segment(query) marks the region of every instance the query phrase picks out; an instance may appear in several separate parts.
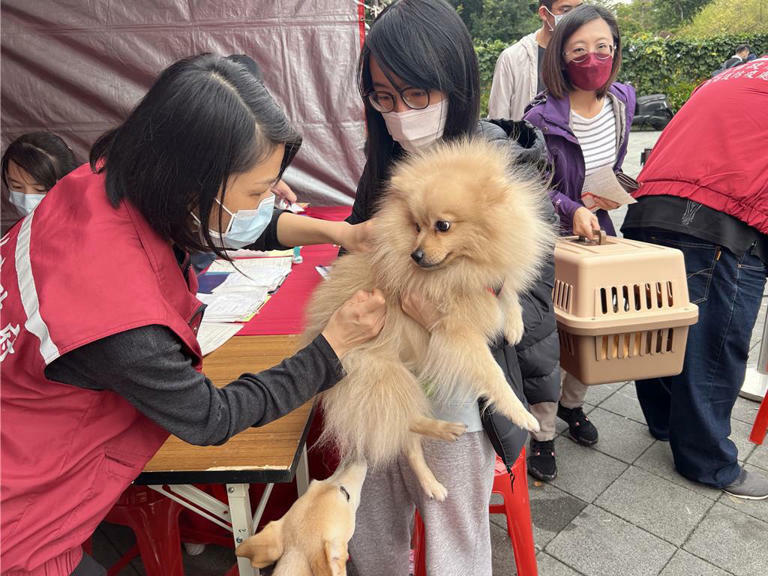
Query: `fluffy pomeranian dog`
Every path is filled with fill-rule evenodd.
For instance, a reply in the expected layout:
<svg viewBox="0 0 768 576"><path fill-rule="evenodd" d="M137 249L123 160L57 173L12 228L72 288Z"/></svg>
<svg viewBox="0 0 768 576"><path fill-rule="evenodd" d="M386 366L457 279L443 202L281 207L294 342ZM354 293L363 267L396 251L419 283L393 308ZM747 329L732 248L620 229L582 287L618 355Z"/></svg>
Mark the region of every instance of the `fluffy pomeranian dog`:
<svg viewBox="0 0 768 576"><path fill-rule="evenodd" d="M333 312L358 290L382 289L388 306L384 328L376 338L346 353L340 360L347 376L322 396L325 424L323 439L336 443L343 459L365 459L371 467L387 464L403 451L427 495L442 501L448 494L429 469L423 457L420 435L454 441L464 431L465 425L432 419L429 396L437 401L485 398L490 406L527 430L539 431L538 422L518 400L488 347L501 333L511 345L521 341L524 329L519 295L534 283L545 257L553 252L555 232L543 215L543 203L549 201L539 176L513 168L514 158L501 146L479 139L439 143L427 151L409 156L395 166L388 189L382 198L374 221L374 248L371 252L343 255L334 264L329 278L316 289L307 308L306 342L321 332ZM401 310L401 295L418 292L442 313L442 318L428 331Z"/></svg>

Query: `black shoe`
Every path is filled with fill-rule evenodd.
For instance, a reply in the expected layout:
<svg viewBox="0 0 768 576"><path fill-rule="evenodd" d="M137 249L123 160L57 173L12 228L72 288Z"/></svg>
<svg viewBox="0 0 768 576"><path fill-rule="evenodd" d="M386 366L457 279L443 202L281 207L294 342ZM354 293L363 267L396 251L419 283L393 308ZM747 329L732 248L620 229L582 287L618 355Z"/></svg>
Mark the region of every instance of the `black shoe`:
<svg viewBox="0 0 768 576"><path fill-rule="evenodd" d="M528 473L535 478L542 481L554 480L557 476L557 468L556 464L553 440L540 442L531 438L529 454L527 461L528 469Z"/></svg>
<svg viewBox="0 0 768 576"><path fill-rule="evenodd" d="M585 446L590 446L595 444L598 440L598 432L594 425L592 424L584 413L581 407L570 409L564 407L560 404L558 404L557 416L568 424L570 436L574 441Z"/></svg>

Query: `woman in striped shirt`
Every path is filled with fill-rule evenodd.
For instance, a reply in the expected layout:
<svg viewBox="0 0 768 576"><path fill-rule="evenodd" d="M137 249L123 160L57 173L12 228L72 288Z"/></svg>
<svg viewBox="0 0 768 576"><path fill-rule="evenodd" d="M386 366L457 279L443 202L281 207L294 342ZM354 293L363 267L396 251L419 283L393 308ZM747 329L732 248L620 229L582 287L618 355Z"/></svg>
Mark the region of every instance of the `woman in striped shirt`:
<svg viewBox="0 0 768 576"><path fill-rule="evenodd" d="M560 217L563 233L592 237L593 229L602 228L609 234L616 235L607 211L618 207L616 203L599 196L599 191L587 189L590 175L609 166L615 174L620 171L627 148L627 142L635 106L635 95L632 87L615 82L621 64L621 41L616 18L607 10L599 6L583 5L566 14L557 25L544 57L542 75L546 90L533 101L526 112L525 119L543 131L552 162L553 188L549 195ZM571 437L585 446L598 442L597 430L584 414L582 408L587 387L571 376L566 375L559 405L537 405L537 413L543 433L548 430L551 437L540 435L531 442L529 466L532 475L544 480L554 478L556 470L553 446L555 413L568 423ZM581 196L590 193L595 203L596 213L585 207Z"/></svg>

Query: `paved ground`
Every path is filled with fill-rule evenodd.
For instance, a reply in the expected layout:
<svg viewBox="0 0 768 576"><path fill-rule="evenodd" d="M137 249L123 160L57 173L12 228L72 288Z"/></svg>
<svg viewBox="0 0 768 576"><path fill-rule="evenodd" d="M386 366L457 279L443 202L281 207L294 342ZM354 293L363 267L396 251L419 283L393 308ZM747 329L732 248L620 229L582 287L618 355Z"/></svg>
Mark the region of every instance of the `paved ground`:
<svg viewBox="0 0 768 576"><path fill-rule="evenodd" d="M600 432L600 442L593 448L583 448L562 435L555 440L560 475L552 484L529 483L540 576L765 576L768 570L768 502L743 502L715 490L688 482L674 472L669 444L653 440L647 430L631 382L593 387L588 393L586 409ZM739 448L740 460L749 468L768 474L768 446L755 447L747 441L759 404L739 398L732 418L732 438ZM219 576L233 564L232 551L210 546L201 556L185 558L188 576ZM131 531L105 524L95 537L96 557L108 565L132 545ZM515 575L514 563L503 516L491 516L495 576ZM624 171L633 176L640 171L640 151L656 142L657 132L633 133ZM753 335L754 364L766 310L765 302ZM144 574L140 563L136 561L120 574ZM613 219L619 225L624 215L617 211Z"/></svg>

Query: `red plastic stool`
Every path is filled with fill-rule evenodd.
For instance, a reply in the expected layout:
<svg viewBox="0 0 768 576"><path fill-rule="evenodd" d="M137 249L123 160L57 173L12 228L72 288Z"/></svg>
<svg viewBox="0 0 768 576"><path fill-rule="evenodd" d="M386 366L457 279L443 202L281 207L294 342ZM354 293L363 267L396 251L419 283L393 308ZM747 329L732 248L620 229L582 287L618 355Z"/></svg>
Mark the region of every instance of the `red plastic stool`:
<svg viewBox="0 0 768 576"><path fill-rule="evenodd" d="M179 523L179 516L183 509L181 505L145 486L131 485L122 495L105 519L109 522L130 527L135 534L138 552L142 560L147 576L184 576ZM132 558L134 550L130 550L118 563L122 568Z"/></svg>
<svg viewBox="0 0 768 576"><path fill-rule="evenodd" d="M508 532L512 546L518 576L538 576L529 499L525 448L523 449L512 467L511 477L501 459L497 457L492 492L503 496L504 503L500 505L491 505L488 510L492 514L506 514ZM413 540L414 552L414 576L426 576L424 529L422 520L417 510L414 520Z"/></svg>
<svg viewBox="0 0 768 576"><path fill-rule="evenodd" d="M750 441L758 445L762 444L768 430L768 392L763 399L755 420L750 436Z"/></svg>

